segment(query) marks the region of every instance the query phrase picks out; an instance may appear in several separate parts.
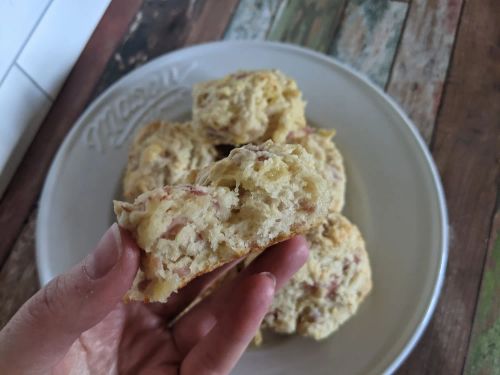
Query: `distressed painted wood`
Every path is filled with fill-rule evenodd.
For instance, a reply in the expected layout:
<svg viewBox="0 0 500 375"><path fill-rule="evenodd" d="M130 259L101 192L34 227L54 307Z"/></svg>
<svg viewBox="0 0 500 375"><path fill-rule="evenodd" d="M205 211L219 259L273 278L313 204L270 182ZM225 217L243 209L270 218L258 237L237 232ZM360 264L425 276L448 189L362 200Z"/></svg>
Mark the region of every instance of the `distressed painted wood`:
<svg viewBox="0 0 500 375"><path fill-rule="evenodd" d="M396 51L408 7L408 4L386 0L375 1L357 0L349 0L338 32L334 39L331 54L338 59L365 74L380 87L384 88L387 82Z"/></svg>
<svg viewBox="0 0 500 375"><path fill-rule="evenodd" d="M237 0L194 0L190 1L180 0L147 0L139 10L131 26L113 57L109 62L97 86L95 94L100 93L119 78L132 70L161 55L188 45L220 39L223 34L237 4Z"/></svg>
<svg viewBox="0 0 500 375"><path fill-rule="evenodd" d="M226 40L253 39L261 40L265 39L278 9L283 0L240 0L239 4L227 29L224 37Z"/></svg>
<svg viewBox="0 0 500 375"><path fill-rule="evenodd" d="M387 90L390 95L398 101L414 121L426 141L430 142L437 114L441 100L442 93L454 42L461 9L464 0L412 0L409 13Z"/></svg>
<svg viewBox="0 0 500 375"><path fill-rule="evenodd" d="M464 9L449 75L432 145L432 151L441 175L447 199L450 221L451 243L445 284L434 316L421 341L400 370L399 374L461 374L465 363L484 264L486 258L493 217L495 213L500 173L499 155L500 145L500 105L500 24L498 20L500 4L497 0L478 0L467 2Z"/></svg>
<svg viewBox="0 0 500 375"><path fill-rule="evenodd" d="M130 27L113 55L113 59L109 61L100 79L94 94L100 93L120 77L145 63L150 59L156 57L162 53L170 51L180 47L187 36L188 32L186 24L190 10L189 6L190 2L182 0L172 0L168 2L155 0L148 0L143 3Z"/></svg>
<svg viewBox="0 0 500 375"><path fill-rule="evenodd" d="M465 370L465 374L470 375L483 374L500 375L500 205L498 205L495 217L491 232L489 250L482 281L480 294L474 322L473 329ZM496 196L500 199L500 191Z"/></svg>
<svg viewBox="0 0 500 375"><path fill-rule="evenodd" d="M338 27L346 2L346 0L307 0L303 1L295 0L288 0L283 2L280 6L269 33L268 39L299 44L323 52L327 52L330 48L332 39Z"/></svg>
<svg viewBox="0 0 500 375"><path fill-rule="evenodd" d="M0 272L0 330L24 302L34 294L38 288L38 279L35 260L35 241L34 237L36 210L30 216L15 244L4 266Z"/></svg>

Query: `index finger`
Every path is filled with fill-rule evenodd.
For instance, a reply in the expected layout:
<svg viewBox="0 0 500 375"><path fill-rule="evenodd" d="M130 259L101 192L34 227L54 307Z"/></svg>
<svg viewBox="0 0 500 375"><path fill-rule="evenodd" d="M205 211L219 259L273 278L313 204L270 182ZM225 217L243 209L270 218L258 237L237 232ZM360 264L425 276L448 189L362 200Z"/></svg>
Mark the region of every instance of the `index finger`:
<svg viewBox="0 0 500 375"><path fill-rule="evenodd" d="M233 280L224 284L211 295L207 297L174 324L173 329L173 334L178 348L181 353L187 353L213 326L220 318L224 312L228 302L245 297L234 292L239 285L253 275L264 272L271 273L276 279L276 290L281 287L300 269L307 259L308 253L307 243L303 237L296 237L271 247L258 257Z"/></svg>

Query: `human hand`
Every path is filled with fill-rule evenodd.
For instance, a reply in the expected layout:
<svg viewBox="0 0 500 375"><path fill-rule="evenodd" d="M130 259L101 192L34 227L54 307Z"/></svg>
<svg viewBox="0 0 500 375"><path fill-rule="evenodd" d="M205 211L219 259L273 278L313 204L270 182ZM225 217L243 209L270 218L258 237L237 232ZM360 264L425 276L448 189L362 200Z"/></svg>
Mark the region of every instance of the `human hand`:
<svg viewBox="0 0 500 375"><path fill-rule="evenodd" d="M129 235L115 224L105 234L92 254L66 273L56 278L27 301L0 333L0 373L17 374L227 374L234 366L253 337L269 307L274 294L306 261L308 250L305 240L300 236L278 244L263 253L233 280L202 301L173 324L168 324L182 311L221 273L220 269L196 279L178 293L171 296L166 304L121 303L122 297L130 287L139 265L139 250Z"/></svg>

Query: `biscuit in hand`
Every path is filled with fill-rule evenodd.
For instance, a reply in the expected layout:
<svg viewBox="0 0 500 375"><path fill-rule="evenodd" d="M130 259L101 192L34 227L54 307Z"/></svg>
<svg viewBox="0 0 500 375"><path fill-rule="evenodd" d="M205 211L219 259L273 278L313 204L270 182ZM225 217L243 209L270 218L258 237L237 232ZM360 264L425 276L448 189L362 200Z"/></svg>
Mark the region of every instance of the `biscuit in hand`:
<svg viewBox="0 0 500 375"><path fill-rule="evenodd" d="M231 261L264 249L275 243L289 238L296 234L307 232L322 222L326 216L331 202L331 191L325 178L317 171L314 159L301 145L275 144L269 141L261 145L249 145L232 150L229 156L201 170L197 176L195 185L168 186L147 192L137 197L133 204L114 201L114 208L119 224L130 231L142 250L141 268L127 297L131 300L156 301L164 302L173 293L196 277Z"/></svg>

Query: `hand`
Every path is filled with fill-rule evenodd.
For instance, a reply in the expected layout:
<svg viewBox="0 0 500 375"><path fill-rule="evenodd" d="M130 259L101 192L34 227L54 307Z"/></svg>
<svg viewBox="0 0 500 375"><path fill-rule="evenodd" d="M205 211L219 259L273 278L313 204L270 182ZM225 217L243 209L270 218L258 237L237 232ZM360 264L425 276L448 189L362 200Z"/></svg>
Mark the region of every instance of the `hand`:
<svg viewBox="0 0 500 375"><path fill-rule="evenodd" d="M221 269L200 277L171 297L166 304L121 303L121 299L131 285L139 265L139 250L129 235L115 224L105 234L92 254L68 272L56 278L27 301L0 333L0 373L5 374L200 374L227 374L234 366L253 337L269 307L276 289L280 288L304 263L309 253L304 238L298 237L274 246L261 255L235 279L204 300L173 324L169 324L190 302L220 274Z"/></svg>

